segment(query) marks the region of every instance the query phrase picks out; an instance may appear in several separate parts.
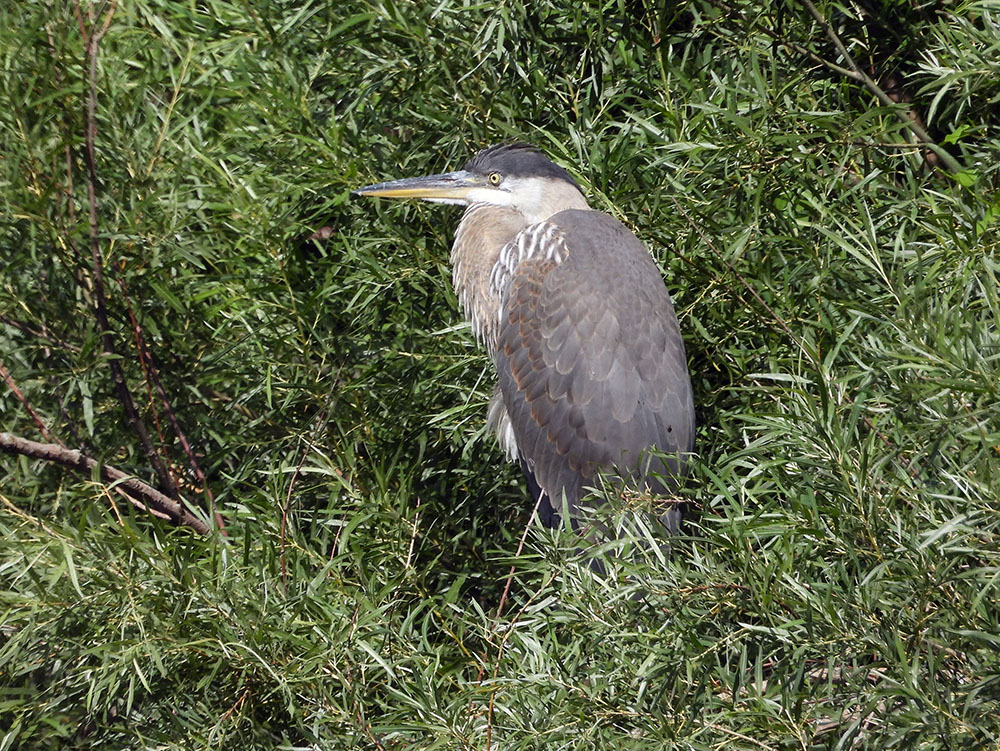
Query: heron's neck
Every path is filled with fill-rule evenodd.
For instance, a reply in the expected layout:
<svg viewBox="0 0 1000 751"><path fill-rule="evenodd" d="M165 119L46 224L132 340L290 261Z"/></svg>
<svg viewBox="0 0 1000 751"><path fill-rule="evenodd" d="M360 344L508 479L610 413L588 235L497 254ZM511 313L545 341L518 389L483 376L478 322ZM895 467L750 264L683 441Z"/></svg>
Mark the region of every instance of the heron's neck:
<svg viewBox="0 0 1000 751"><path fill-rule="evenodd" d="M490 281L493 270L504 246L526 227L546 220L553 215L566 209L588 209L588 204L578 189L570 183L558 182L554 184L537 181L536 185L526 182L522 188L523 205L532 207L530 214L514 207L482 203L471 204L466 210L458 227L451 253L454 287L466 317L470 322L477 337L491 350L496 340L501 291L494 291Z"/></svg>
<svg viewBox="0 0 1000 751"><path fill-rule="evenodd" d="M520 212L512 208L483 204L472 204L466 210L457 230L451 253L453 284L466 318L471 323L474 333L489 349L496 336L497 315L501 302L498 295L492 292L490 282L491 272L499 257L501 249L520 231L528 226L528 222Z"/></svg>

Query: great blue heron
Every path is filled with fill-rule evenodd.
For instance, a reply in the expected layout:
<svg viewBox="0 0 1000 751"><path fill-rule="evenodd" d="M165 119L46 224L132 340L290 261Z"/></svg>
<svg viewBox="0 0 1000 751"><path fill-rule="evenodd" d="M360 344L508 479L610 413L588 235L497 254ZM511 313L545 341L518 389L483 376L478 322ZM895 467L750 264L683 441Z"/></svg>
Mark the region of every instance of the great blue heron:
<svg viewBox="0 0 1000 751"><path fill-rule="evenodd" d="M572 518L599 470L611 470L658 493L668 491L684 471L684 456L692 451L695 426L693 401L683 342L669 294L657 268L642 244L623 224L607 214L590 209L580 186L561 168L528 143L494 145L479 152L461 171L380 183L356 190L355 194L393 198L414 198L466 206L451 251L454 288L473 330L492 356L498 377L487 419L511 459L519 460L544 524L558 526L564 502ZM677 532L681 508L673 505L664 517L669 529Z"/></svg>

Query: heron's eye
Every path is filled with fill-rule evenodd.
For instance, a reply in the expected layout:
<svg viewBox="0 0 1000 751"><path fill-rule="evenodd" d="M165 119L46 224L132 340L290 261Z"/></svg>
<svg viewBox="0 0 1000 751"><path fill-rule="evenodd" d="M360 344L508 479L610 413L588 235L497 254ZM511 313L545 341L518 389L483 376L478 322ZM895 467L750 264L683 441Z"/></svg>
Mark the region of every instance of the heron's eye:
<svg viewBox="0 0 1000 751"><path fill-rule="evenodd" d="M501 183L502 179L502 175L498 172L492 172L488 175L488 179L491 185L497 186Z"/></svg>

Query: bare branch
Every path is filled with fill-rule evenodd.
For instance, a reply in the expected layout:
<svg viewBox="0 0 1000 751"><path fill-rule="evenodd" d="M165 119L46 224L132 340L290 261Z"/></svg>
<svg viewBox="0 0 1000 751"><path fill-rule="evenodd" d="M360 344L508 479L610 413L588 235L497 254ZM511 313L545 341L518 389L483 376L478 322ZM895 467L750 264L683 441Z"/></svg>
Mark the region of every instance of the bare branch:
<svg viewBox="0 0 1000 751"><path fill-rule="evenodd" d="M114 467L101 463L77 450L69 449L52 443L46 444L33 441L8 433L0 432L0 451L14 455L21 455L44 460L84 473L92 472L98 466L102 480L114 484L128 495L129 499L137 508L164 515L175 524L188 527L201 534L206 534L210 531L207 524L193 515L178 502L138 479Z"/></svg>
<svg viewBox="0 0 1000 751"><path fill-rule="evenodd" d="M53 440L52 436L50 435L44 422L31 406L2 362L0 360L0 377L2 377L15 396L25 408L43 436L48 440Z"/></svg>
<svg viewBox="0 0 1000 751"><path fill-rule="evenodd" d="M63 341L47 331L43 322L42 326L42 330L36 330L29 325L21 321L12 318L6 315L0 314L0 322L18 330L35 338L69 352L78 353L81 349L73 344Z"/></svg>
<svg viewBox="0 0 1000 751"><path fill-rule="evenodd" d="M323 408L318 414L311 431L308 437L301 439L304 446L298 463L290 481L282 511L280 535L280 563L283 586L287 589L286 544L287 538L288 520L291 508L293 490L305 461L308 451L312 444L315 437L326 424L329 416L329 409L336 389L334 385L330 390Z"/></svg>
<svg viewBox="0 0 1000 751"><path fill-rule="evenodd" d="M964 169L960 162L936 143L922 126L910 113L899 108L896 101L887 93L857 65L835 31L810 0L802 0L807 9L824 31L853 73L851 77L862 82L865 86L883 105L893 108L901 122L914 134L919 142L935 153L951 172L960 172Z"/></svg>
<svg viewBox="0 0 1000 751"><path fill-rule="evenodd" d="M166 392L159 377L157 368L131 304L131 300L123 282L118 280L127 304L140 363L147 378L147 384L151 383L156 390L176 437L187 457L192 471L205 494L208 504L208 509L214 519L217 528L225 534L225 525L222 515L216 509L214 496L209 486L205 475L170 403ZM159 422L156 427L159 431Z"/></svg>
<svg viewBox="0 0 1000 751"><path fill-rule="evenodd" d="M126 381L119 354L116 349L107 311L102 258L100 246L97 200L96 136L97 62L99 43L109 28L118 0L113 0L100 27L95 29L92 24L89 34L77 1L76 5L77 15L85 43L85 50L89 65L89 74L85 113L84 154L87 174L89 214L89 228L94 296L94 311L100 331L102 347L107 358L114 385L130 426L140 440L145 454L165 491L172 496L178 495L176 485L159 455L139 414Z"/></svg>

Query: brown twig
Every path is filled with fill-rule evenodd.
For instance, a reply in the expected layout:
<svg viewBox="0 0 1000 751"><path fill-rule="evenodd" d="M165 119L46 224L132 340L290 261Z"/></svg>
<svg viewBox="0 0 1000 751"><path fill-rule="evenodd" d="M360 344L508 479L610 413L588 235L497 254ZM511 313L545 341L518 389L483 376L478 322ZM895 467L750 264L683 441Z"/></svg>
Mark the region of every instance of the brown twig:
<svg viewBox="0 0 1000 751"><path fill-rule="evenodd" d="M42 326L42 330L37 330L25 323L12 318L4 314L0 314L0 323L7 325L33 337L53 345L64 350L75 353L79 353L80 347L59 339L47 331L43 322Z"/></svg>
<svg viewBox="0 0 1000 751"><path fill-rule="evenodd" d="M487 722L486 743L487 751L491 750L492 732L492 724L494 713L496 688L492 687L490 695L487 712ZM515 553L515 557L520 556L524 546L529 530L544 496L540 493L532 512L529 516ZM512 583L516 569L516 565L512 565L509 571L495 617L498 621L502 614ZM496 678L506 641L512 629L508 629L503 636L497 649L497 656L494 665L493 677ZM489 654L483 653L483 665L478 670L477 683L481 684L485 672L484 667ZM517 622L516 616L512 624ZM492 634L488 641L492 642ZM527 605L522 607L521 613Z"/></svg>
<svg viewBox="0 0 1000 751"><path fill-rule="evenodd" d="M204 492L208 502L208 509L218 529L225 534L225 525L222 515L217 511L214 496L208 484L207 479L198 462L195 454L171 406L166 392L159 377L156 365L142 332L142 328L134 314L130 298L123 282L119 280L128 310L140 364L145 374L148 389L150 382L155 389L176 437L187 457L193 474ZM157 419L157 431L161 430ZM152 403L152 393L149 399Z"/></svg>
<svg viewBox="0 0 1000 751"><path fill-rule="evenodd" d="M898 107L898 103L875 82L853 59L833 28L810 0L801 0L809 12L825 32L852 72L851 77L859 81L885 106L893 109L901 121L914 135L920 143L938 156L951 172L960 172L964 169L960 162L935 142L923 127L910 113ZM826 64L833 69L838 69L831 64Z"/></svg>
<svg viewBox="0 0 1000 751"><path fill-rule="evenodd" d="M371 726L365 719L360 709L361 708L356 708L356 718L363 731L369 739L375 746L378 751L386 751L384 746L373 733Z"/></svg>
<svg viewBox="0 0 1000 751"><path fill-rule="evenodd" d="M530 595L510 622L510 627L505 630L497 647L497 652L492 676L495 681L499 673L500 664L502 660L506 642L514 630L515 625L537 595L537 591ZM493 721L495 710L495 700L498 686L494 683L491 688L487 711L487 720L486 743L487 751L491 749ZM544 495L540 493L533 510L522 534L515 556L520 556L524 546L528 532ZM516 568L512 565L506 581L496 617L499 619L509 591ZM477 683L482 683L483 671L480 667ZM488 640L492 643L492 634ZM484 664L486 658L484 654Z"/></svg>
<svg viewBox="0 0 1000 751"><path fill-rule="evenodd" d="M138 362L142 371L148 406L159 443L161 447L167 447L167 441L164 435L154 398L150 372L151 358L147 349L141 327L136 316L129 296L121 279L116 280L122 293L126 310L132 327L133 339ZM172 482L178 485L173 469L168 463L166 468Z"/></svg>
<svg viewBox="0 0 1000 751"><path fill-rule="evenodd" d="M235 712L241 708L250 693L250 689L246 688L243 692L234 705L230 709L226 711L217 724L217 727L220 726L230 718Z"/></svg>
<svg viewBox="0 0 1000 751"><path fill-rule="evenodd" d="M176 497L177 488L159 455L139 414L128 386L112 334L107 309L98 221L96 149L97 61L100 42L109 28L117 6L117 0L112 0L102 22L92 21L89 32L77 0L75 8L85 48L85 53L88 63L88 85L85 111L84 154L87 176L90 242L95 315L98 323L103 350L107 358L114 385L130 426L140 440L145 454L167 494Z"/></svg>
<svg viewBox="0 0 1000 751"><path fill-rule="evenodd" d="M209 526L193 515L178 502L138 479L114 467L101 463L77 450L69 449L53 443L44 444L0 431L0 450L9 454L41 459L88 474L98 467L101 478L126 492L130 501L138 508L166 515L174 524L188 527L201 534L208 534Z"/></svg>
<svg viewBox="0 0 1000 751"><path fill-rule="evenodd" d="M214 497L206 477L197 460L196 456L179 423L174 412L168 402L166 393L154 368L153 372L153 382L159 394L163 405L176 436L189 461L192 471L203 490L208 502L208 509L214 520L217 529L225 535L226 531L226 526L222 515L217 509Z"/></svg>
<svg viewBox="0 0 1000 751"><path fill-rule="evenodd" d="M526 524L515 553L515 557L520 556L533 520L538 511L543 495L539 492L539 496ZM512 565L509 572L496 613L496 618L499 619L502 614L504 606L510 590L516 567Z"/></svg>
<svg viewBox="0 0 1000 751"><path fill-rule="evenodd" d="M54 439L49 433L45 424L29 403L4 365L0 360L0 374L12 392L25 408L43 436L50 441L57 440L62 447L65 445L57 438Z"/></svg>
<svg viewBox="0 0 1000 751"><path fill-rule="evenodd" d="M281 510L281 521L279 538L280 560L280 568L283 587L287 594L287 571L286 550L288 519L290 513L293 490L305 461L307 455L308 443L303 449L298 463L290 480L284 503Z"/></svg>

